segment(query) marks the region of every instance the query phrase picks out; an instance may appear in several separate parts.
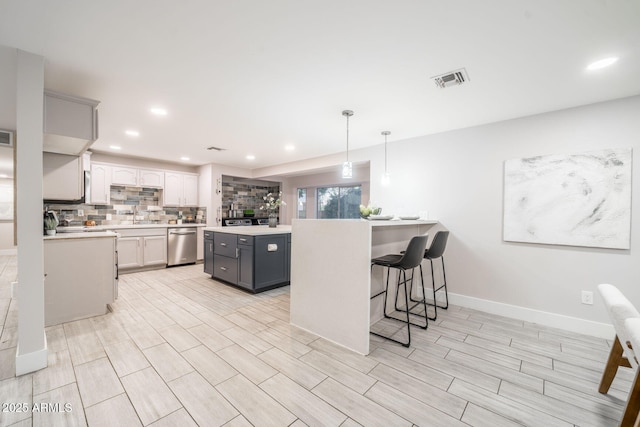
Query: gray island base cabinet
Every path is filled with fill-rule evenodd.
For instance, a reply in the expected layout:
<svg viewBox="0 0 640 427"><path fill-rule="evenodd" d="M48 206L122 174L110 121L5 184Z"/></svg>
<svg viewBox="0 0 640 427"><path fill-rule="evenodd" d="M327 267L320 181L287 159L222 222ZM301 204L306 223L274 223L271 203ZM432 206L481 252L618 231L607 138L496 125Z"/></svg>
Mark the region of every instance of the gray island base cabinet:
<svg viewBox="0 0 640 427"><path fill-rule="evenodd" d="M213 258L213 278L226 282L255 293L281 286L289 285L290 279L290 233L284 230L267 233L259 233L256 229L256 235L242 234L235 234L231 232L213 232L213 254L208 255ZM250 229L252 227L241 227Z"/></svg>

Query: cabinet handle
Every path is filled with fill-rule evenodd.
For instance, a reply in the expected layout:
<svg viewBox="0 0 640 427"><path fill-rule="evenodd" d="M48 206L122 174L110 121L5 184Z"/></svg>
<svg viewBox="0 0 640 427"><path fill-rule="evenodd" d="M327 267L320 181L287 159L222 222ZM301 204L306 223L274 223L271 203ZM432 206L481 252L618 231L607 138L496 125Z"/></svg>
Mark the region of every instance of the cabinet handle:
<svg viewBox="0 0 640 427"><path fill-rule="evenodd" d="M220 243L221 246L225 247L228 245L225 243Z"/></svg>
<svg viewBox="0 0 640 427"><path fill-rule="evenodd" d="M239 258L239 248L236 248L236 258Z"/></svg>
<svg viewBox="0 0 640 427"><path fill-rule="evenodd" d="M212 248L213 244L208 245L210 246L210 249L208 250L213 251L213 246Z"/></svg>
<svg viewBox="0 0 640 427"><path fill-rule="evenodd" d="M225 267L221 267L219 268L223 271L227 271L227 268Z"/></svg>
<svg viewBox="0 0 640 427"><path fill-rule="evenodd" d="M243 242L247 242L247 239L243 238L240 238L240 241Z"/></svg>

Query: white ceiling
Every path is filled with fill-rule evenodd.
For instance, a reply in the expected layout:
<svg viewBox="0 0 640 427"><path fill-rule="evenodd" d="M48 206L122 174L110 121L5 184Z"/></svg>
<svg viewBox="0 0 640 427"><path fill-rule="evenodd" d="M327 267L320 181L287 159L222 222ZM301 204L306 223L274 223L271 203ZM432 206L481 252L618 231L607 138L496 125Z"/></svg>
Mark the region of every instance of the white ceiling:
<svg viewBox="0 0 640 427"><path fill-rule="evenodd" d="M390 141L639 94L640 83L640 0L439 0L351 0L347 1L255 0L232 1L210 0L106 0L0 0L0 44L40 54L46 58L46 88L100 100L100 137L92 149L108 151L111 144L122 146L121 154L173 161L189 155L191 164L217 163L254 168L344 151L345 147L345 120L340 111L352 108L350 146L356 148L383 143L382 130L391 130ZM471 81L466 85L440 90L429 78L465 66ZM588 63L613 54L621 59L614 66L595 72L584 71ZM170 111L164 118L150 116L149 107L160 104ZM123 135L126 128L140 131L136 139ZM205 150L212 145L228 149L220 153ZM288 143L297 147L289 153L283 149ZM245 159L247 153L257 156L253 162Z"/></svg>

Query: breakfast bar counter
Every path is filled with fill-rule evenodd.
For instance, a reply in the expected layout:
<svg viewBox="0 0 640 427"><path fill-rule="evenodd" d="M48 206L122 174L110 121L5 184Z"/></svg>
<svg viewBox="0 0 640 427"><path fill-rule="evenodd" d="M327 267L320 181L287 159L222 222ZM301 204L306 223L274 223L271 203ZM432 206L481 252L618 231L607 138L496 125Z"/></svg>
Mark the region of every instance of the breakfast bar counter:
<svg viewBox="0 0 640 427"><path fill-rule="evenodd" d="M362 354L369 354L369 326L382 318L382 298L370 299L370 295L383 289L382 269L371 270L371 258L404 250L412 236L428 234L431 238L440 225L436 220L389 220L383 221L294 219L292 225L291 270L291 320L292 324ZM388 302L394 301L391 293Z"/></svg>

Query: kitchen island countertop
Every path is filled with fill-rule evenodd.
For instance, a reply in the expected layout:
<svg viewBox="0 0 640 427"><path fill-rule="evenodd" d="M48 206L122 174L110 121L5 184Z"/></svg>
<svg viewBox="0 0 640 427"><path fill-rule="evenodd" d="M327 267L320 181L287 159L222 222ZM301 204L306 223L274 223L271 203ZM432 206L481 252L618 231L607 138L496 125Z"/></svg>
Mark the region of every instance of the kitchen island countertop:
<svg viewBox="0 0 640 427"><path fill-rule="evenodd" d="M291 225L278 225L277 227L273 228L266 226L227 226L207 227L203 230L232 234L235 234L253 236L273 234L287 234L291 233Z"/></svg>

